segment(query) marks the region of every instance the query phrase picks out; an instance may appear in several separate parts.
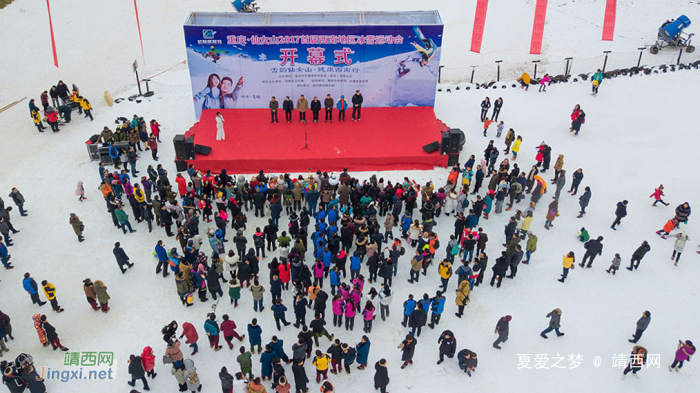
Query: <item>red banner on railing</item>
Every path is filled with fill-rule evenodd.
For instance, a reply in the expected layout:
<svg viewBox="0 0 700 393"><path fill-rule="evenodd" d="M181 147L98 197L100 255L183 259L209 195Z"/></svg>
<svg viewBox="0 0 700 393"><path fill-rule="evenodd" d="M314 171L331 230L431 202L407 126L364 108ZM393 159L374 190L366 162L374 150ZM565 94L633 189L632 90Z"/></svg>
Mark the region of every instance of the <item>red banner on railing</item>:
<svg viewBox="0 0 700 393"><path fill-rule="evenodd" d="M49 0L47 0L47 8L49 20L50 33L52 50L53 52L54 65L58 68L58 64L57 53L54 35L53 29L52 22L50 7Z"/></svg>
<svg viewBox="0 0 700 393"><path fill-rule="evenodd" d="M540 54L542 45L544 29L545 20L546 16L547 0L537 0L536 4L531 42L530 54Z"/></svg>
<svg viewBox="0 0 700 393"><path fill-rule="evenodd" d="M612 41L614 37L614 33L616 18L616 0L607 0L605 12L603 32L602 36L602 40L608 41Z"/></svg>
<svg viewBox="0 0 700 393"><path fill-rule="evenodd" d="M475 15L473 29L471 48L472 52L480 53L483 36L488 5L488 0L478 0Z"/></svg>

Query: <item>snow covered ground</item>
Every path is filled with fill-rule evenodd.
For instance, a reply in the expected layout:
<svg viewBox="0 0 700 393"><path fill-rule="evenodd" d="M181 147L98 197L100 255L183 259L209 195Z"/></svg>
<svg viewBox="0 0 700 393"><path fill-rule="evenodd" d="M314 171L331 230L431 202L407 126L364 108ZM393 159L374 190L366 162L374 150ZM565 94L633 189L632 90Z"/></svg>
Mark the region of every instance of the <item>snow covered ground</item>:
<svg viewBox="0 0 700 393"><path fill-rule="evenodd" d="M383 356L389 361L390 391L438 389L451 390L464 379L454 359L436 367L438 333L449 328L455 332L459 347L477 351L480 361L477 373L463 385L477 390L510 389L517 391L564 389L577 392L686 390L694 386L695 362L687 363L679 375L664 368L672 361L678 339L695 339L699 317L693 305L699 300L693 282L698 273L696 216L683 228L691 239L678 267L671 263L672 240L660 240L654 233L672 216L674 207L687 200L696 209L698 188L694 181L695 150L700 141L696 132L699 71L682 72L605 81L594 98L587 83L552 86L546 94L516 89L438 92L435 114L449 125L466 131L467 139L462 162L470 154L481 155L488 139L481 136L478 110L484 96L505 98L500 119L524 138L518 163L524 171L534 163L535 146L544 140L553 147L553 155L565 154L565 169L570 173L581 166L594 194L586 218L576 219L577 199L564 194L553 230L543 230L544 212L552 194L546 194L536 212L533 230L540 240L530 266L521 266L517 278L497 290L488 286L475 289L462 321L453 316L455 279L451 280L446 310L438 330L426 329L420 337L414 367L400 371L398 344L407 331L399 325L401 304L408 294L434 293L440 283L434 270L416 286L407 285L409 256L402 257L391 318L386 322L376 321L371 336L370 365ZM136 225L137 234L125 235L113 227L96 186L100 183L95 162L89 162L82 142L118 117L136 114L161 121L164 134L160 160L174 177L172 135L184 132L194 121L188 72L182 65L155 78L151 86L157 95L140 104L126 101L109 109L100 97L105 89L122 98L134 93L131 64L136 57L142 63L131 2L109 3L81 1L51 4L61 69L52 66L44 3L16 2L0 12L4 34L0 46L2 64L0 106L26 96L36 98L59 79L77 84L96 109L94 123L78 117L59 133L37 133L27 113L27 100L0 114L2 143L0 190L7 206L14 205L6 193L17 186L27 199L28 218L13 214L14 225L21 230L10 249L16 269L2 272L0 309L13 318L15 341L8 342L10 358L23 351L33 354L37 365L63 369L63 355L40 346L30 316L45 311L70 351L113 351L118 364L116 381L48 381L49 392L126 391L128 354L139 354L146 344L155 348L158 378L151 382L152 392L173 391L176 381L159 362L164 349L159 329L169 321L192 322L200 333L201 352L194 357L206 393L219 391L218 371L222 365L237 371L234 354L225 349L215 353L206 347L202 325L210 304L198 304L186 310L179 303L172 280L154 275L153 245L166 236L159 229L149 234L145 225ZM617 35L613 44L599 41L604 1L550 1L543 56L557 58L569 55L592 56L608 49L628 51L652 40L661 20L683 14L700 21L700 8L695 1L632 1L619 3ZM480 63L499 58L515 61L527 60L534 2L491 2L482 55L468 53L474 0L437 3L446 26L442 64ZM140 76L151 76L185 59L181 25L189 11L229 11L228 1L139 2L146 57ZM652 323L639 343L661 357L661 367L641 371L641 380L620 381L621 369L612 368L614 355L629 355L635 323L645 309L652 312ZM265 11L318 11L424 9L425 1L311 1L302 2L259 1ZM571 250L581 259L584 249L574 236L582 225L594 236L604 235L604 250L591 269L572 271L565 285L556 281L561 271L561 255ZM34 307L20 286L25 270L56 285L64 313L56 315L46 307ZM265 341L277 332L270 312L253 315L250 296L244 293L242 306L235 310L226 303L220 303L218 314L228 313L240 327L258 316ZM81 287L83 278L103 279L112 297L110 314L95 313L87 306ZM621 271L614 277L604 273L615 252L622 254L623 267L642 240L649 240L652 249L636 272ZM371 390L373 370L331 377L338 392ZM491 263L500 252L506 213L481 223L492 239L487 249ZM505 313L513 316L510 339L499 352L491 347L495 322ZM406 176L442 185L447 171L384 172L379 175L396 181ZM561 307L563 338L542 339L537 334L548 325L544 314ZM125 275L120 275L110 249L119 240L137 266ZM568 132L570 111L577 102L587 112L587 121L576 139ZM616 232L609 229L617 200L629 199L629 215ZM77 213L86 225L86 242L79 244L68 223L69 212ZM663 182L670 207L651 207L650 192ZM566 370L535 369L535 354L547 354L550 368L559 355ZM444 245L452 230L452 219L439 218L437 232ZM355 344L363 333L358 326L353 333L331 329L342 341ZM84 181L88 200L80 204L73 194L77 180ZM290 326L280 334L289 351L297 333ZM530 370L518 369L519 354L531 354ZM570 354L582 354L582 365L571 370ZM146 153L137 167L143 172L152 161ZM247 236L262 221L251 218ZM291 293L284 293L285 304L292 305ZM601 357L601 366L594 367L594 356ZM260 369L255 356L254 373Z"/></svg>

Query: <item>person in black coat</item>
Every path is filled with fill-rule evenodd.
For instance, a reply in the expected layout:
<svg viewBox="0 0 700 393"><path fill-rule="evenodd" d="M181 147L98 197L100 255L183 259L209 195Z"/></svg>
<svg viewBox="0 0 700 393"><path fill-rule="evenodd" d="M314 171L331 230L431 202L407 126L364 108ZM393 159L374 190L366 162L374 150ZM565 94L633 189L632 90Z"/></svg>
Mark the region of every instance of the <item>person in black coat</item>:
<svg viewBox="0 0 700 393"><path fill-rule="evenodd" d="M505 277L507 270L509 266L508 258L505 251L503 251L500 257L496 259L496 262L492 268L493 274L490 284L493 288L494 283L496 282L496 278L498 278L497 288L500 288L503 277Z"/></svg>
<svg viewBox="0 0 700 393"><path fill-rule="evenodd" d="M415 310L410 314L408 325L411 329L411 335L415 337L419 337L421 333L422 327L426 325L427 321L427 312L419 303Z"/></svg>
<svg viewBox="0 0 700 393"><path fill-rule="evenodd" d="M491 105L489 97L487 97L482 101L481 106L481 122L484 122L488 115L487 116L488 111L491 107ZM495 114L495 109L494 112Z"/></svg>
<svg viewBox="0 0 700 393"><path fill-rule="evenodd" d="M294 104L292 100L291 100L289 96L286 96L286 98L283 102L283 110L285 113L285 119L287 123L291 123L292 117L292 113L294 108Z"/></svg>
<svg viewBox="0 0 700 393"><path fill-rule="evenodd" d="M410 364L413 365L413 357L415 352L415 348L417 344L417 341L412 334L407 334L402 342L398 348L401 349L402 353L401 361L403 361L401 368L402 370Z"/></svg>
<svg viewBox="0 0 700 393"><path fill-rule="evenodd" d="M304 367L304 359L296 359L292 366L292 370L294 377L295 383L296 393L300 393L308 391L307 384L309 380Z"/></svg>
<svg viewBox="0 0 700 393"><path fill-rule="evenodd" d="M10 393L23 393L27 384L20 374L21 370L15 368L8 365L3 371L3 376L2 380L5 385L9 389ZM37 375L36 375L42 385L44 385L43 380ZM38 391L45 392L46 390L45 386L43 386L43 390L36 390ZM32 365L28 365L25 367L33 369ZM25 373L25 378L30 376ZM36 374L35 370L33 374ZM34 382L32 381L26 381L29 382Z"/></svg>
<svg viewBox="0 0 700 393"><path fill-rule="evenodd" d="M493 112L491 119L491 120L498 121L498 117L500 113L501 108L503 104L503 100L500 96L495 102L494 100L493 109L494 107Z"/></svg>
<svg viewBox="0 0 700 393"><path fill-rule="evenodd" d="M444 357L453 358L455 354L456 350L456 340L453 334L450 330L445 330L438 339L438 343L440 343L439 352L439 359L436 364L440 364L444 361Z"/></svg>
<svg viewBox="0 0 700 393"><path fill-rule="evenodd" d="M310 108L312 112L313 117L313 121L311 122L318 122L319 115L321 108L321 103L315 95L314 97L310 104Z"/></svg>
<svg viewBox="0 0 700 393"><path fill-rule="evenodd" d="M120 242L116 242L113 251L113 253L123 275L127 271L126 265L129 269L135 265L129 262L129 258L121 247Z"/></svg>
<svg viewBox="0 0 700 393"><path fill-rule="evenodd" d="M299 332L297 337L306 344L307 350L307 359L310 358L311 354L313 350L314 339L314 335L312 331L308 329L307 325L303 325L301 331Z"/></svg>
<svg viewBox="0 0 700 393"><path fill-rule="evenodd" d="M353 110L352 113L352 120L355 121L355 120L360 121L361 113L361 109L363 101L363 97L358 89L355 94L352 97Z"/></svg>
<svg viewBox="0 0 700 393"><path fill-rule="evenodd" d="M551 160L551 153L552 149L549 145L545 145L544 148L542 166L542 173L545 173L549 168Z"/></svg>
<svg viewBox="0 0 700 393"><path fill-rule="evenodd" d="M504 231L506 242L507 242L512 238L515 233L517 227L517 223L515 219L511 216L508 223L505 227ZM504 247L507 244L503 244Z"/></svg>
<svg viewBox="0 0 700 393"><path fill-rule="evenodd" d="M380 359L375 365L375 370L374 381L375 389L379 389L381 393L386 393L386 388L390 382L390 379L388 375L387 363L385 359Z"/></svg>
<svg viewBox="0 0 700 393"><path fill-rule="evenodd" d="M635 251L632 256L630 266L626 269L631 271L638 268L642 258L646 255L646 253L650 251L650 247L647 241L643 241L643 242ZM636 261L636 266L635 264Z"/></svg>
<svg viewBox="0 0 700 393"><path fill-rule="evenodd" d="M145 372L142 365L141 357L131 354L128 362L129 364L128 371L131 376L131 381L127 383L134 388L137 379L139 379L143 382L144 386L144 390L150 390L147 381L145 377Z"/></svg>
<svg viewBox="0 0 700 393"><path fill-rule="evenodd" d="M475 371L475 369L478 363L477 357L476 353L468 349L463 349L457 354L458 362L460 369L467 373L471 378L471 372Z"/></svg>
<svg viewBox="0 0 700 393"><path fill-rule="evenodd" d="M596 239L592 239L584 244L584 248L586 248L586 252L583 257L582 262L578 265L583 268L586 264L586 260L589 259L586 267L591 268L594 260L598 255L602 255L602 251L603 247L602 243L603 239L603 236L600 236Z"/></svg>
<svg viewBox="0 0 700 393"><path fill-rule="evenodd" d="M572 194L573 195L571 196L576 195L579 186L584 176L582 169L583 168L578 168L572 175L573 179L572 184L570 190L567 192Z"/></svg>
<svg viewBox="0 0 700 393"><path fill-rule="evenodd" d="M207 271L206 277L207 287L213 299L215 300L217 299L217 295L222 297L223 293L220 281L219 282L220 277L216 271L216 268L210 267Z"/></svg>
<svg viewBox="0 0 700 393"><path fill-rule="evenodd" d="M616 206L615 214L616 218L610 227L614 230L616 230L615 226L620 224L621 223L621 219L627 215L627 206L628 202L627 200L623 200L623 201L617 203L617 208Z"/></svg>
<svg viewBox="0 0 700 393"><path fill-rule="evenodd" d="M585 186L585 191L579 198L579 204L581 208L581 209L577 218L581 218L586 214L585 209L588 205L590 201L592 194L589 186Z"/></svg>
<svg viewBox="0 0 700 393"><path fill-rule="evenodd" d="M42 315L40 320L41 322L41 326L44 330L46 334L46 337L51 344L54 350L59 348L63 351L68 351L69 349L61 344L60 340L56 332L56 329L49 323L48 323L46 315Z"/></svg>

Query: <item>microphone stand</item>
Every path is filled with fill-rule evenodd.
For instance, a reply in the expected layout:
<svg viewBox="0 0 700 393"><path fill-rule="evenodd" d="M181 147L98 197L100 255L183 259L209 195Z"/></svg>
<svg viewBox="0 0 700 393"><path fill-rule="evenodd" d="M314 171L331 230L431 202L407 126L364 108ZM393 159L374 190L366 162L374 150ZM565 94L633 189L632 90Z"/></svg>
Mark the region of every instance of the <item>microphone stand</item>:
<svg viewBox="0 0 700 393"><path fill-rule="evenodd" d="M305 137L305 146L300 149L301 150L307 150L311 151L311 150L308 146L308 135L307 128L307 124L305 121L304 125Z"/></svg>

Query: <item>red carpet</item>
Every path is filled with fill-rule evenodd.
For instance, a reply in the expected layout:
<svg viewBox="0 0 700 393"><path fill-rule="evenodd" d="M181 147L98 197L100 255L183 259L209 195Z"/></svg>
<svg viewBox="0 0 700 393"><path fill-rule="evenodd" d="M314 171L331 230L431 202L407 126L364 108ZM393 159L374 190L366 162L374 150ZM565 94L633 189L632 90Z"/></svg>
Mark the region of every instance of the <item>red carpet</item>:
<svg viewBox="0 0 700 393"><path fill-rule="evenodd" d="M325 123L321 111L319 123L311 123L312 113L307 111L308 150L300 150L304 145L304 124L298 122L298 112L294 110L292 124L284 122L284 113L280 110L280 123L271 124L269 109L235 109L221 110L225 120L226 141L216 141L216 110L204 110L197 128L190 131L195 132L195 144L210 146L213 150L208 156L197 155L195 161L189 161L200 171L211 170L216 173L225 168L231 174L252 174L263 170L271 173L322 171L340 171L344 168L355 171L402 170L416 169L428 170L438 166L447 167L447 156L435 152L428 155L422 150L422 146L440 139L439 125L432 107L402 107L398 108L362 108L362 121L354 123L350 118L351 110L346 111L347 121L338 123L335 109L333 123Z"/></svg>

